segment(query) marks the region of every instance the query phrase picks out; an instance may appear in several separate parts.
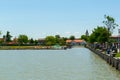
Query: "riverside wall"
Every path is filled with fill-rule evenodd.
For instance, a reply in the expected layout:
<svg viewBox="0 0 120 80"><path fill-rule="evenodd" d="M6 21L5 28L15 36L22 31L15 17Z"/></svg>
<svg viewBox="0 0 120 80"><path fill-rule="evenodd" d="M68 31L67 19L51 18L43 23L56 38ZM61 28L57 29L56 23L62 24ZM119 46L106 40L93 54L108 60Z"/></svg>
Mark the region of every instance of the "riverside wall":
<svg viewBox="0 0 120 80"><path fill-rule="evenodd" d="M89 47L86 47L89 49L99 56L104 60L110 65L115 68L115 69L120 71L120 59L118 59L109 55L105 54L104 54L100 51L93 49Z"/></svg>

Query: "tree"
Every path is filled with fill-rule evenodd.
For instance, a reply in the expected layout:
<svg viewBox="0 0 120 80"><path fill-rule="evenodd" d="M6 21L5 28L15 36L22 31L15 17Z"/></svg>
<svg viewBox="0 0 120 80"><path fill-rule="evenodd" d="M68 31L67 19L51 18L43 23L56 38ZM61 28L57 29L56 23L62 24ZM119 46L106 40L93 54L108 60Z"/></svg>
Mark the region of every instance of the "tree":
<svg viewBox="0 0 120 80"><path fill-rule="evenodd" d="M66 41L64 37L59 39L59 44L61 45L65 45Z"/></svg>
<svg viewBox="0 0 120 80"><path fill-rule="evenodd" d="M103 43L108 41L109 37L111 34L112 33L108 32L107 28L100 26L99 25L96 29L95 27L92 33L89 38L89 40L91 43L96 42Z"/></svg>
<svg viewBox="0 0 120 80"><path fill-rule="evenodd" d="M69 38L66 37L62 37L64 40L65 41Z"/></svg>
<svg viewBox="0 0 120 80"><path fill-rule="evenodd" d="M55 38L60 38L60 35L55 35Z"/></svg>
<svg viewBox="0 0 120 80"><path fill-rule="evenodd" d="M96 34L92 33L89 38L89 42L92 43L97 42L96 37L95 39L95 35Z"/></svg>
<svg viewBox="0 0 120 80"><path fill-rule="evenodd" d="M75 38L75 36L71 35L69 39L72 40L76 39Z"/></svg>
<svg viewBox="0 0 120 80"><path fill-rule="evenodd" d="M11 36L9 31L7 31L5 38L6 43L7 42L10 42L12 37L13 36Z"/></svg>
<svg viewBox="0 0 120 80"><path fill-rule="evenodd" d="M115 23L115 19L113 17L104 15L104 17L106 20L102 22L106 25L106 26L108 30L108 32L111 32L112 34L113 30L114 29L119 25Z"/></svg>
<svg viewBox="0 0 120 80"><path fill-rule="evenodd" d="M61 43L60 42L60 35L55 35L55 39L57 44Z"/></svg>
<svg viewBox="0 0 120 80"><path fill-rule="evenodd" d="M54 36L47 36L45 39L46 45L51 46L51 45L55 45L56 44L56 40Z"/></svg>
<svg viewBox="0 0 120 80"><path fill-rule="evenodd" d="M85 35L83 35L82 34L81 39L85 39L83 40L88 41L89 36Z"/></svg>
<svg viewBox="0 0 120 80"><path fill-rule="evenodd" d="M28 38L27 35L19 35L18 40L19 43L22 44L27 43L28 42Z"/></svg>
<svg viewBox="0 0 120 80"><path fill-rule="evenodd" d="M34 42L36 46L38 44L38 40L36 40Z"/></svg>
<svg viewBox="0 0 120 80"><path fill-rule="evenodd" d="M2 34L1 30L0 32L0 36Z"/></svg>
<svg viewBox="0 0 120 80"><path fill-rule="evenodd" d="M34 42L33 38L32 38L29 40L30 44L33 44Z"/></svg>

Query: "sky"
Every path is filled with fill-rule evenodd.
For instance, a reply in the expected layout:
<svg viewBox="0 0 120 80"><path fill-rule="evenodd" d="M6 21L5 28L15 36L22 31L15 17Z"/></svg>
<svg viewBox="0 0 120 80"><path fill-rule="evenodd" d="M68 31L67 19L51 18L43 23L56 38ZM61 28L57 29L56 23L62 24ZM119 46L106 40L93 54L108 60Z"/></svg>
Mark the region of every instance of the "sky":
<svg viewBox="0 0 120 80"><path fill-rule="evenodd" d="M0 31L3 33L0 36L1 37L6 34L6 33L8 30L13 37L17 37L21 34L25 34L26 35L30 38L36 38L34 39L43 38L47 36L53 35L53 36L58 34L62 37L68 37L72 35L73 35L78 38L80 38L81 35L85 34L85 33L87 29L90 35L92 31L92 30L98 26L103 26L105 25L101 22L106 19L104 17L105 14L115 18L116 22L116 23L120 25L120 0L0 0ZM118 27L114 30L113 35L118 35L118 30L120 27Z"/></svg>

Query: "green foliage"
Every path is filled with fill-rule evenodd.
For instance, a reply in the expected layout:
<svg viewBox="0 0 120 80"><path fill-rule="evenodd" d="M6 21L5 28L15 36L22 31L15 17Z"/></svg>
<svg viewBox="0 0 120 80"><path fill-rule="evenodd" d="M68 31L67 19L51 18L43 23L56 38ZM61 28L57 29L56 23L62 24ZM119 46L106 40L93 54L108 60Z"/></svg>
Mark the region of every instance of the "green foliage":
<svg viewBox="0 0 120 80"><path fill-rule="evenodd" d="M45 39L46 45L51 46L56 44L56 38L53 36L47 36Z"/></svg>
<svg viewBox="0 0 120 80"><path fill-rule="evenodd" d="M96 42L103 43L108 41L110 35L111 35L105 27L99 26L96 28L95 27L92 33L89 38L89 42L94 43L92 42Z"/></svg>
<svg viewBox="0 0 120 80"><path fill-rule="evenodd" d="M5 37L6 41L6 42L10 42L12 37L13 36L11 36L9 31L8 30Z"/></svg>
<svg viewBox="0 0 120 80"><path fill-rule="evenodd" d="M114 28L118 26L119 25L115 23L115 19L113 17L109 16L105 16L107 15L104 16L106 20L102 22L106 25L106 26L108 30L108 31L112 33L113 31L113 29L116 29Z"/></svg>
<svg viewBox="0 0 120 80"><path fill-rule="evenodd" d="M86 41L88 41L89 37L85 35L82 35L81 38L82 39Z"/></svg>
<svg viewBox="0 0 120 80"><path fill-rule="evenodd" d="M92 43L97 42L96 38L95 33L92 33L89 38L89 42Z"/></svg>
<svg viewBox="0 0 120 80"><path fill-rule="evenodd" d="M30 44L33 44L34 42L33 38L32 37L29 41Z"/></svg>
<svg viewBox="0 0 120 80"><path fill-rule="evenodd" d="M0 36L2 34L1 30L0 32Z"/></svg>
<svg viewBox="0 0 120 80"><path fill-rule="evenodd" d="M38 44L38 40L36 40L34 42L36 46Z"/></svg>
<svg viewBox="0 0 120 80"><path fill-rule="evenodd" d="M113 43L117 43L119 41L115 39L110 39L109 42Z"/></svg>
<svg viewBox="0 0 120 80"><path fill-rule="evenodd" d="M28 42L28 38L27 35L19 35L18 40L19 43L22 44L27 43Z"/></svg>
<svg viewBox="0 0 120 80"><path fill-rule="evenodd" d="M60 36L61 35L55 35L55 39L57 44L59 44Z"/></svg>
<svg viewBox="0 0 120 80"><path fill-rule="evenodd" d="M105 27L99 26L93 30L93 31L89 38L89 42L94 43L92 42L97 42L101 43L113 41L114 42L116 41L110 40L109 36L110 37L113 31L114 28L115 30L115 27L119 26L115 23L115 19L113 17L107 16L106 15L104 16L106 20L102 22L107 26Z"/></svg>
<svg viewBox="0 0 120 80"><path fill-rule="evenodd" d="M64 38L60 38L59 41L60 46L61 45L65 45L66 41Z"/></svg>
<svg viewBox="0 0 120 80"><path fill-rule="evenodd" d="M120 53L118 53L114 56L116 57L120 57Z"/></svg>
<svg viewBox="0 0 120 80"><path fill-rule="evenodd" d="M72 40L76 39L75 38L75 36L71 35L69 39Z"/></svg>
<svg viewBox="0 0 120 80"><path fill-rule="evenodd" d="M54 35L56 36L54 37L59 39L60 37L60 35Z"/></svg>
<svg viewBox="0 0 120 80"><path fill-rule="evenodd" d="M51 46L57 44L61 45L65 45L66 40L67 39L63 37L61 38L58 34L57 36L53 37L55 36L47 36L45 39L46 44L47 46Z"/></svg>

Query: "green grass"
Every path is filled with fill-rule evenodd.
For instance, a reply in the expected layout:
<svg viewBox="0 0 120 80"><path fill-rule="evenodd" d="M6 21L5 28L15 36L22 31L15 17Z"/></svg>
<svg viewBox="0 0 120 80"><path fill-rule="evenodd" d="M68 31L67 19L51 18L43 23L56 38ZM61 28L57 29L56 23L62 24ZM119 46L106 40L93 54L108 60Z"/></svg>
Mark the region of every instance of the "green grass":
<svg viewBox="0 0 120 80"><path fill-rule="evenodd" d="M116 57L120 57L120 53L118 53L114 56Z"/></svg>

